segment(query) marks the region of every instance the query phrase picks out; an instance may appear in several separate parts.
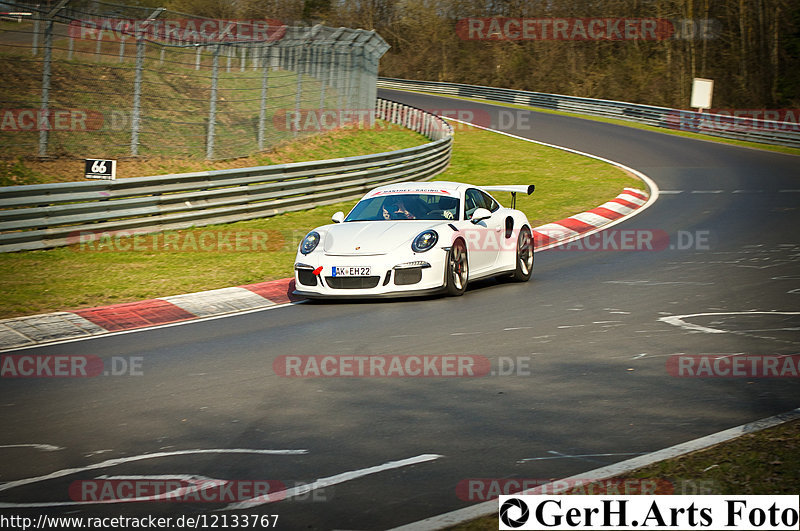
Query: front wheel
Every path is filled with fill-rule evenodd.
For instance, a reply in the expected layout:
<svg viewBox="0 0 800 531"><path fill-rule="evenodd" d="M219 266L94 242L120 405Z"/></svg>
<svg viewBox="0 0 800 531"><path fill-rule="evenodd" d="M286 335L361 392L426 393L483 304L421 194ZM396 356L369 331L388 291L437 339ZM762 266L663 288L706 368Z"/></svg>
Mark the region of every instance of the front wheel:
<svg viewBox="0 0 800 531"><path fill-rule="evenodd" d="M533 245L533 241L530 229L525 225L520 231L518 236L516 254L516 267L512 277L514 281L523 282L529 280L532 274L534 260Z"/></svg>
<svg viewBox="0 0 800 531"><path fill-rule="evenodd" d="M460 296L465 292L468 281L468 274L469 270L466 246L462 240L456 240L448 253L448 258L446 266L446 287L448 295L455 296Z"/></svg>

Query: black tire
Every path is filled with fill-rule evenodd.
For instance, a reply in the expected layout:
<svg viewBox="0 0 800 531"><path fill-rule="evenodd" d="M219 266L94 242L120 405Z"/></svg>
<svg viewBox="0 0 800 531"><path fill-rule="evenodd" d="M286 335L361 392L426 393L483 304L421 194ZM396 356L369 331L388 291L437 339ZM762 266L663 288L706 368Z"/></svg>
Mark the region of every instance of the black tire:
<svg viewBox="0 0 800 531"><path fill-rule="evenodd" d="M448 254L448 258L446 266L446 287L448 295L453 296L461 296L465 292L468 282L469 270L467 252L466 246L463 240L459 239L454 242Z"/></svg>
<svg viewBox="0 0 800 531"><path fill-rule="evenodd" d="M527 281L531 278L534 264L533 241L531 231L527 226L523 226L519 233L517 241L517 245L516 268L511 278L515 281L519 282L523 282Z"/></svg>

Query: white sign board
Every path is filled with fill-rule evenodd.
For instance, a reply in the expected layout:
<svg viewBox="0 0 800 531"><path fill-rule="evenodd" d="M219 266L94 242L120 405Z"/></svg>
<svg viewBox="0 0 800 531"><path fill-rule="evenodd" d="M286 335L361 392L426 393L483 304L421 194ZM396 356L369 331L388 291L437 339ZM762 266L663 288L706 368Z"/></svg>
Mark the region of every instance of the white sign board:
<svg viewBox="0 0 800 531"><path fill-rule="evenodd" d="M712 108L711 107L713 88L713 80L701 78L694 78L693 82L690 106L699 110Z"/></svg>
<svg viewBox="0 0 800 531"><path fill-rule="evenodd" d="M96 159L85 159L85 178L116 180L116 160Z"/></svg>

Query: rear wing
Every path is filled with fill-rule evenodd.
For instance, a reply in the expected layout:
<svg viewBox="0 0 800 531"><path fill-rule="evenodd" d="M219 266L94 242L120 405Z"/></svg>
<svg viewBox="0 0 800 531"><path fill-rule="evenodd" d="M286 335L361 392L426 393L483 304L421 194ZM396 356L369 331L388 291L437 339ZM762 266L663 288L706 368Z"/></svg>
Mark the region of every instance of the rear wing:
<svg viewBox="0 0 800 531"><path fill-rule="evenodd" d="M499 191L510 192L512 195L512 201L511 208L514 209L516 202L516 193L523 193L530 196L535 189L535 185L531 184L532 185L511 185L489 186L482 186L481 189L488 191Z"/></svg>

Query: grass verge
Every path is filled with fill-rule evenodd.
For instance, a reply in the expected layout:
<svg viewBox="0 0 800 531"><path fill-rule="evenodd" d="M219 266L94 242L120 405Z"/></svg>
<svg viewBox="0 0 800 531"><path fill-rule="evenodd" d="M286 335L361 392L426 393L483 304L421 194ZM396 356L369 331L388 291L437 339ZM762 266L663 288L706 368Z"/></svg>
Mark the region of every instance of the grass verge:
<svg viewBox="0 0 800 531"><path fill-rule="evenodd" d="M800 489L800 420L795 420L723 443L710 448L660 462L634 471L625 475L625 479L664 479L675 485L675 494L681 494L679 485L703 486L699 494L771 495L796 494ZM499 524L497 516L489 516L449 528L454 531L471 531L498 530ZM590 486L584 486L585 492L590 490Z"/></svg>
<svg viewBox="0 0 800 531"><path fill-rule="evenodd" d="M0 305L0 318L125 302L291 277L294 256L300 240L312 227L329 223L331 214L337 210L349 211L355 201L325 207L225 225L183 230L152 238L141 238L138 245L130 239L102 241L92 246L79 244L50 250L0 254L0 289L3 295ZM534 226L559 219L593 207L617 195L625 186L642 186L639 182L617 168L589 158L472 128L461 128L457 133L451 167L440 179L463 181L480 185L535 183L538 189L531 197L518 198L517 207L526 213ZM508 204L508 194L499 194L497 199ZM166 236L178 244L164 246ZM235 242L238 237L243 242L241 246L225 242ZM212 242L207 246L197 245L201 241Z"/></svg>
<svg viewBox="0 0 800 531"><path fill-rule="evenodd" d="M418 146L428 141L425 137L406 129L378 120L376 129L363 129L356 127L347 127L281 144L273 149L246 157L216 161L210 161L194 158L179 158L149 157L145 159L128 158L117 160L117 178L122 178L238 168L364 155ZM83 159L31 160L18 159L13 162L0 161L0 185L85 181Z"/></svg>

